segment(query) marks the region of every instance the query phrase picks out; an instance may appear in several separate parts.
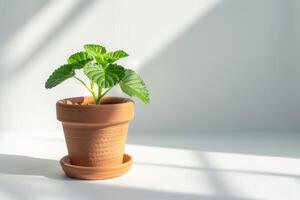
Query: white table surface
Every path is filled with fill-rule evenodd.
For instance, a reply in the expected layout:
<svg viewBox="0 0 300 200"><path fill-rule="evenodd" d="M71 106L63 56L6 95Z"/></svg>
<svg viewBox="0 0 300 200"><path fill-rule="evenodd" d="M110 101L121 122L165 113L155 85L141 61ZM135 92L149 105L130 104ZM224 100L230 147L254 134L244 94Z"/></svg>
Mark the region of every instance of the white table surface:
<svg viewBox="0 0 300 200"><path fill-rule="evenodd" d="M0 134L0 199L29 200L41 199L45 200L52 199L58 200L63 199L103 199L107 200L134 199L148 200L175 199L200 200L204 199L213 200L247 200L300 200L300 138L298 134L280 134L268 137L263 134L252 135L248 134L235 136L223 134L209 135L195 134L191 135L181 134L171 134L140 136L130 136L126 151L134 157L134 164L129 172L124 176L110 180L98 181L84 181L76 180L65 177L59 165L58 160L67 153L63 137L49 134L34 135L23 133Z"/></svg>

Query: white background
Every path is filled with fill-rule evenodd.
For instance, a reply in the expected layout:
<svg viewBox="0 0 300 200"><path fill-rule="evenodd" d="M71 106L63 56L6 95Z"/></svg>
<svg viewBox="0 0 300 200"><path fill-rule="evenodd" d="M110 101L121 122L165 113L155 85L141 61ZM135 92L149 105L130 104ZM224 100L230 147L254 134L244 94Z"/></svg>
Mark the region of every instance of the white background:
<svg viewBox="0 0 300 200"><path fill-rule="evenodd" d="M300 199L300 147L300 105L300 58L300 2L295 0L90 0L0 0L0 199L96 199L125 199L250 200L265 200ZM67 153L60 123L56 120L55 101L67 97L89 95L76 80L68 80L50 91L44 88L45 81L55 68L66 62L66 58L74 52L82 50L82 46L87 43L99 43L111 50L123 49L131 55L120 62L141 74L149 88L152 101L148 106L136 101L136 118L131 124L126 152L134 157L134 165L128 173L120 178L104 181L74 181L65 177L57 161ZM123 95L117 87L111 95Z"/></svg>

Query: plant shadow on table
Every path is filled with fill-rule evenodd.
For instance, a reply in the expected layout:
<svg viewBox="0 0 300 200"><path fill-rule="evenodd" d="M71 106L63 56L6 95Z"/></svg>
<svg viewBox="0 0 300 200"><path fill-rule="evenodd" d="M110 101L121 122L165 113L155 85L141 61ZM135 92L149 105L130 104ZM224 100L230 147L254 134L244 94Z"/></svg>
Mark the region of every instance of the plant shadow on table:
<svg viewBox="0 0 300 200"><path fill-rule="evenodd" d="M54 160L38 158L31 157L20 155L0 154L0 174L4 174L25 175L42 176L54 179L66 179L63 173L59 163L57 160Z"/></svg>
<svg viewBox="0 0 300 200"><path fill-rule="evenodd" d="M122 197L124 199L135 199L139 198L144 200L161 199L175 199L198 200L202 199L213 200L221 199L226 200L248 200L244 198L236 198L220 195L204 195L183 193L160 191L155 190L138 188L103 185L101 181L82 181L66 177L62 171L57 160L44 159L18 155L0 154L0 177L1 193L9 196L14 199L22 199L22 200L39 198L40 196L52 198L77 199L85 199L92 195L96 198L101 197L112 199L117 199ZM45 182L44 179L36 178L40 176L54 180ZM27 187L24 187L24 183L26 183Z"/></svg>

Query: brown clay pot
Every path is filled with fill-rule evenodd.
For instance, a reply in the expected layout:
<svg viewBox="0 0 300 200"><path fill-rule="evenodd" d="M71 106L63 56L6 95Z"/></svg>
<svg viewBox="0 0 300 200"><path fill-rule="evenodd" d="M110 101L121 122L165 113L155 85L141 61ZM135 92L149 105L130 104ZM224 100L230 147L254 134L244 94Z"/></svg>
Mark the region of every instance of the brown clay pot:
<svg viewBox="0 0 300 200"><path fill-rule="evenodd" d="M65 137L70 160L70 164L79 166L98 167L108 167L122 164L129 122L134 118L134 102L130 99L118 97L104 97L102 100L100 105L94 105L92 97L77 97L58 101L56 105L57 115L57 119L62 122Z"/></svg>

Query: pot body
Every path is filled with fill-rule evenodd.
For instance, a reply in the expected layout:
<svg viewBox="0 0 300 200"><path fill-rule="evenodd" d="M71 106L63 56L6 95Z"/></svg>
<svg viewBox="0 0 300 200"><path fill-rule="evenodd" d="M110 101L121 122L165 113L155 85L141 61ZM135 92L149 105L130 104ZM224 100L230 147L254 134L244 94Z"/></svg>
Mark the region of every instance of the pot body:
<svg viewBox="0 0 300 200"><path fill-rule="evenodd" d="M134 103L131 99L116 97L104 97L102 100L100 105L94 105L92 97L77 97L62 100L57 102L56 106L57 112L57 119L62 122L65 137L68 151L71 162L74 165L95 167L96 166L110 166L122 164L128 129L129 121L133 119L134 115Z"/></svg>

